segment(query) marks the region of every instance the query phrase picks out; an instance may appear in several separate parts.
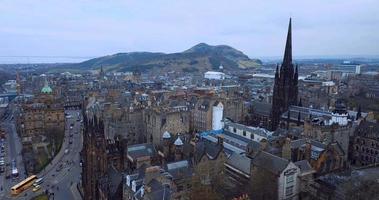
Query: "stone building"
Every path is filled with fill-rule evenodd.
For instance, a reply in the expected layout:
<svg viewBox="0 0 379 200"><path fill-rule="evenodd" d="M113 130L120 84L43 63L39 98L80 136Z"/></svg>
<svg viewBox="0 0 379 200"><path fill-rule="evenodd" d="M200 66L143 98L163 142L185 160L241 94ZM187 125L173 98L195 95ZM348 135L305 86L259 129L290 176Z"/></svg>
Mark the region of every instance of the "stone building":
<svg viewBox="0 0 379 200"><path fill-rule="evenodd" d="M122 179L119 178L122 177L121 172L125 171L127 164L127 144L125 140L120 138L108 139L105 138L104 129L104 125L102 119L98 119L95 115L89 119L84 115L84 123L83 148L81 154L83 162L82 169L82 175L83 195L85 200L100 199L122 199Z"/></svg>
<svg viewBox="0 0 379 200"><path fill-rule="evenodd" d="M152 142L155 145L159 145L162 141L162 136L165 131L167 131L174 135L182 133L189 133L190 112L188 110L187 106L176 106L174 107L165 107L146 109L144 113L144 122L146 126L146 137L148 142Z"/></svg>
<svg viewBox="0 0 379 200"><path fill-rule="evenodd" d="M343 158L343 162L342 160L344 166L347 166L348 162L349 142L350 136L352 133L354 129L352 125L352 124L347 125L345 126L341 126L337 124L328 125L320 123L319 119L314 119L312 120L304 123L304 137L309 139L313 139L320 142L325 145L334 144L332 143L337 143L343 152L344 157Z"/></svg>
<svg viewBox="0 0 379 200"><path fill-rule="evenodd" d="M59 100L54 97L53 91L50 87L46 82L40 93L36 97L33 101L33 103L22 104L21 108L21 112L17 119L18 121L18 130L22 138L29 138L29 140L34 136L57 133L63 133L65 124L64 109L63 105Z"/></svg>
<svg viewBox="0 0 379 200"><path fill-rule="evenodd" d="M252 175L253 199L297 199L300 192L300 180L297 178L300 176L301 172L300 168L292 162L263 151L262 151L252 160Z"/></svg>
<svg viewBox="0 0 379 200"><path fill-rule="evenodd" d="M193 129L195 132L208 130L212 130L212 108L216 101L210 98L199 99L194 109L192 110L193 114Z"/></svg>
<svg viewBox="0 0 379 200"><path fill-rule="evenodd" d="M344 169L346 166L345 153L337 142L330 143L327 145L317 141L316 140L304 139L291 140L288 138L282 149L282 157L291 160L292 162L296 162L304 160L308 161L310 165L314 170L317 175L320 175Z"/></svg>
<svg viewBox="0 0 379 200"><path fill-rule="evenodd" d="M374 122L362 121L356 129L354 135L351 139L352 146L351 147L351 160L352 164L357 165L368 165L373 164L379 162L379 124Z"/></svg>
<svg viewBox="0 0 379 200"><path fill-rule="evenodd" d="M106 125L107 135L112 138L118 135L122 136L122 137L127 139L129 145L142 143L147 141L145 131L145 127L143 115L143 108L135 107L129 106L131 107L124 108L121 116L114 118L110 119Z"/></svg>

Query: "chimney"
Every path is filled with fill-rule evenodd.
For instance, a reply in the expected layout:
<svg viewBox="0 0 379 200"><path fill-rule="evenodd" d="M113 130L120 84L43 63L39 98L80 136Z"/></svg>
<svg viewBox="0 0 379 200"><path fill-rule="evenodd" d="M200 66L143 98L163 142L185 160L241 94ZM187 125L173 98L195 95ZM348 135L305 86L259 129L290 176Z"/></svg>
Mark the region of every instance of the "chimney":
<svg viewBox="0 0 379 200"><path fill-rule="evenodd" d="M218 139L217 142L218 145L223 145L223 136L218 136L217 139Z"/></svg>
<svg viewBox="0 0 379 200"><path fill-rule="evenodd" d="M155 178L157 178L160 174L160 167L158 166L154 166L146 168L145 173L145 181L144 179L145 184L147 184L152 180Z"/></svg>
<svg viewBox="0 0 379 200"><path fill-rule="evenodd" d="M266 139L262 139L260 142L260 144L261 150L265 150L266 149L268 145L268 141Z"/></svg>
<svg viewBox="0 0 379 200"><path fill-rule="evenodd" d="M305 153L304 151L305 155L305 159L309 161L311 157L311 150L312 146L310 141L308 141L306 142Z"/></svg>
<svg viewBox="0 0 379 200"><path fill-rule="evenodd" d="M291 160L291 140L290 138L286 138L284 144L282 148L282 158L289 160Z"/></svg>

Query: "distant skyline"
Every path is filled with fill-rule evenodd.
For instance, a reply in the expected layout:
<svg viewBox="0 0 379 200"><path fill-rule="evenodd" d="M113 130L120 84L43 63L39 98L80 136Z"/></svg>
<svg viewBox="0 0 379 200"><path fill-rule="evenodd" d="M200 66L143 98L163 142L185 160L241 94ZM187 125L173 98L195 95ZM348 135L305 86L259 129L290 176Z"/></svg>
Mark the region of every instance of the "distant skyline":
<svg viewBox="0 0 379 200"><path fill-rule="evenodd" d="M308 1L295 0L279 1L266 1L246 0L242 1L214 0L210 1L198 0L185 1L161 0L150 1L140 0L133 1L123 0L104 1L100 0L79 0L51 1L35 0L31 1L19 0L3 0L0 4L0 24L0 63L68 62L78 62L89 58L113 54L121 52L145 51L171 53L183 51L201 42L213 45L225 44L233 47L243 52L251 58L280 58L284 51L285 40L289 18L293 17L293 57L322 56L379 56L379 0L364 0L356 1L352 0Z"/></svg>

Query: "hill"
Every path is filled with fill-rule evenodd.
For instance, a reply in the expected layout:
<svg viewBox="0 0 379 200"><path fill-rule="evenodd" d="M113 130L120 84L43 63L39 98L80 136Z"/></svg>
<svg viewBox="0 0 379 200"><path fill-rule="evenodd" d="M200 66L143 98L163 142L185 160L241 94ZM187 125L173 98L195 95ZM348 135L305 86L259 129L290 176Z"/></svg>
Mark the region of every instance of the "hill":
<svg viewBox="0 0 379 200"><path fill-rule="evenodd" d="M229 46L223 45L212 46L204 43L201 43L185 51L178 53L165 54L165 53L138 52L122 53L91 59L80 63L70 65L65 67L74 69L91 70L99 69L102 65L106 71L144 71L155 68L159 68L162 71L176 71L181 70L187 72L193 72L198 71L203 72L208 70L217 69L221 65L223 65L224 69L234 69L239 68L241 69L260 66L262 64L260 60L256 59L251 59L240 51L237 50Z"/></svg>

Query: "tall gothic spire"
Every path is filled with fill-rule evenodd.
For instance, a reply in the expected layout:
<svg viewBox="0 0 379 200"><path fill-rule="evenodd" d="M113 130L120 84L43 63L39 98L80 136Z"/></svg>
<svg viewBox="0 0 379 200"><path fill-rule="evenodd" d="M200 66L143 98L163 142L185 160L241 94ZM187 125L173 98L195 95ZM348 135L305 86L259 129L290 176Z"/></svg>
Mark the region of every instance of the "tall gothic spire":
<svg viewBox="0 0 379 200"><path fill-rule="evenodd" d="M287 66L289 67L292 62L292 32L291 23L291 19L290 17L289 23L287 37L286 43L284 56L283 61L283 66Z"/></svg>

